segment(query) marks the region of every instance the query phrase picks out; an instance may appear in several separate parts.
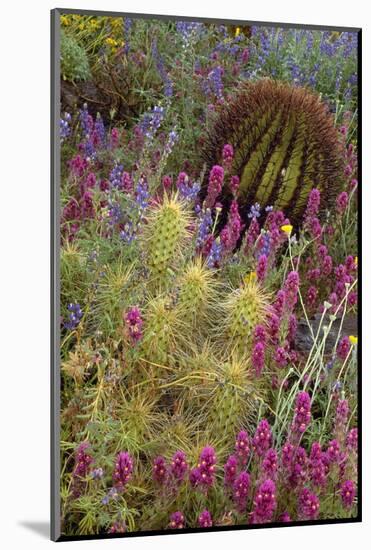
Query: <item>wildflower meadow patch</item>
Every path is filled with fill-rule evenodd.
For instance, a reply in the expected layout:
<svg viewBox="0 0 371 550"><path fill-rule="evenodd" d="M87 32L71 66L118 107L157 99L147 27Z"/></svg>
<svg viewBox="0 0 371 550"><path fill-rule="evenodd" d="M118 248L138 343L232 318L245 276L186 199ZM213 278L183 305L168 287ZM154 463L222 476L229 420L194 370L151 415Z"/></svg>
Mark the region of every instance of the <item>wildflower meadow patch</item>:
<svg viewBox="0 0 371 550"><path fill-rule="evenodd" d="M57 44L58 115L56 223L59 293L56 299L58 357L54 366L58 426L54 472L57 479L53 522L55 539L296 524L311 521L360 520L358 380L358 81L359 30L355 29L317 29L248 23L210 22L58 10L53 13Z"/></svg>

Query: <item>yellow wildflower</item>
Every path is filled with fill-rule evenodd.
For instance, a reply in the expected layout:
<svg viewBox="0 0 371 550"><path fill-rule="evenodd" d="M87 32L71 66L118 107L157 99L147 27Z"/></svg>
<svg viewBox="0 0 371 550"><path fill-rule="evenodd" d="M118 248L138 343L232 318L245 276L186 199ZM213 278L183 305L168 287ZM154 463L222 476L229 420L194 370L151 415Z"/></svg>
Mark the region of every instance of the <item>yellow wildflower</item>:
<svg viewBox="0 0 371 550"><path fill-rule="evenodd" d="M241 31L240 27L236 27L235 33L235 37L238 37Z"/></svg>
<svg viewBox="0 0 371 550"><path fill-rule="evenodd" d="M353 335L350 335L349 338L350 343L353 345L357 345L358 341L358 337Z"/></svg>
<svg viewBox="0 0 371 550"><path fill-rule="evenodd" d="M62 15L61 17L61 21L62 25L66 26L70 25L71 22L69 17L65 15Z"/></svg>
<svg viewBox="0 0 371 550"><path fill-rule="evenodd" d="M282 225L281 228L282 231L289 235L291 234L293 227L293 226L288 224L286 225Z"/></svg>

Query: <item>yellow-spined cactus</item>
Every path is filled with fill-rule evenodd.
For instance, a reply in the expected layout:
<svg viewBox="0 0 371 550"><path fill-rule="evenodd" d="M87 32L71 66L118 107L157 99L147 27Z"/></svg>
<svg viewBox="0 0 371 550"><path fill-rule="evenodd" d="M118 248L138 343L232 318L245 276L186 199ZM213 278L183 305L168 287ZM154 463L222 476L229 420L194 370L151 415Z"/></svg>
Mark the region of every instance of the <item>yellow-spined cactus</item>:
<svg viewBox="0 0 371 550"><path fill-rule="evenodd" d="M175 195L169 196L165 195L163 202L152 207L149 211L143 235L143 243L146 253L146 260L153 286L161 288L165 288L169 277L178 264L187 241L189 234L188 226L191 219L186 204Z"/></svg>
<svg viewBox="0 0 371 550"><path fill-rule="evenodd" d="M195 326L200 321L205 320L207 316L215 306L216 292L216 288L217 284L213 272L205 266L201 258L199 257L186 265L183 272L180 276L178 282L178 295L177 308L180 318L189 326Z"/></svg>
<svg viewBox="0 0 371 550"><path fill-rule="evenodd" d="M251 342L252 333L256 325L265 323L266 319L268 303L268 297L260 286L255 280L251 278L240 287L232 291L225 301L223 309L225 314L222 320L227 348L234 351L240 356L249 353Z"/></svg>

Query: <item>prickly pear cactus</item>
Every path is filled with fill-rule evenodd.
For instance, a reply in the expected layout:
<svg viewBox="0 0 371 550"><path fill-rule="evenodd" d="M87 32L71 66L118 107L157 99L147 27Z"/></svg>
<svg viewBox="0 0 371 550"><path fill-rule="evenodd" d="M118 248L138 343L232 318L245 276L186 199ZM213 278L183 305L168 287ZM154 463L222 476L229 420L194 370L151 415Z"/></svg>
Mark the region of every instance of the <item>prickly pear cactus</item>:
<svg viewBox="0 0 371 550"><path fill-rule="evenodd" d="M163 202L152 207L149 213L143 236L147 265L150 273L151 281L158 287L164 288L172 271L175 267L175 262L180 259L182 251L187 240L188 235L188 231L187 227L190 221L189 213L184 203L175 195L169 197L165 195Z"/></svg>
<svg viewBox="0 0 371 550"><path fill-rule="evenodd" d="M324 209L330 206L341 181L341 167L337 134L332 117L319 97L302 88L267 79L262 79L256 82L245 84L236 96L223 107L210 132L204 150L204 157L209 171L214 164L222 164L221 154L224 144L229 143L234 147L233 164L230 171L240 177L239 200L241 206L249 207L257 201L263 206L272 205L287 212L291 221L299 221L303 215L310 190L315 187L321 191L321 203ZM224 200L228 200L228 190L226 190Z"/></svg>
<svg viewBox="0 0 371 550"><path fill-rule="evenodd" d="M254 327L258 324L265 324L268 302L268 298L258 284L252 280L232 292L229 296L226 301L224 310L226 315L223 321L227 347L234 351L240 356L247 355L250 351L251 339Z"/></svg>

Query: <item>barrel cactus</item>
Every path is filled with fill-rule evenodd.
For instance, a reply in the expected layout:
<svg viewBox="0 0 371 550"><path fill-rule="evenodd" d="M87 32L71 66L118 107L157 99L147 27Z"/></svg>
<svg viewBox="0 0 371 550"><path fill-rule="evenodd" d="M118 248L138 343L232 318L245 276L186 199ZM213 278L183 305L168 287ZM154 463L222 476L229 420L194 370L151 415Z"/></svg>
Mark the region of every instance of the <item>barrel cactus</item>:
<svg viewBox="0 0 371 550"><path fill-rule="evenodd" d="M165 195L162 203L154 205L150 210L146 221L146 225L143 234L143 242L146 253L147 265L149 271L151 282L157 287L164 288L176 264L179 259L189 234L188 227L190 220L189 213L185 204L175 195L170 196Z"/></svg>
<svg viewBox="0 0 371 550"><path fill-rule="evenodd" d="M292 86L282 82L265 79L256 82L244 84L233 99L222 107L207 137L203 155L209 173L213 165L222 164L222 152L224 144L231 144L235 152L230 173L240 177L238 197L245 218L251 205L257 202L262 206L271 205L286 212L292 221L299 222L303 215L310 190L315 187L321 191L321 202L324 209L329 208L337 192L341 177L341 165L337 131L334 126L333 119L326 106L318 97L304 88ZM224 202L229 203L232 192L227 187L224 191Z"/></svg>

